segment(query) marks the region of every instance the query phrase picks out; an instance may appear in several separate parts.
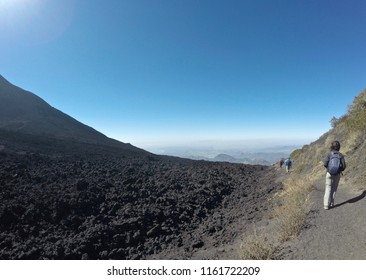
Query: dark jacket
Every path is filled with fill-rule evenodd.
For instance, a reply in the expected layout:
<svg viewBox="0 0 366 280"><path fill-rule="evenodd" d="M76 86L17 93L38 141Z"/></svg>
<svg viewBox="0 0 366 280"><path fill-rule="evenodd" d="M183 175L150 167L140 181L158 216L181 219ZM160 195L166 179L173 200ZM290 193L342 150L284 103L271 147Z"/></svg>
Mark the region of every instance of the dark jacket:
<svg viewBox="0 0 366 280"><path fill-rule="evenodd" d="M323 162L324 162L324 167L327 168L328 168L329 161L332 153L335 152L339 153L342 166L341 170L339 171L341 172L345 170L346 168L346 163L344 157L339 151L333 150L326 156L326 157Z"/></svg>

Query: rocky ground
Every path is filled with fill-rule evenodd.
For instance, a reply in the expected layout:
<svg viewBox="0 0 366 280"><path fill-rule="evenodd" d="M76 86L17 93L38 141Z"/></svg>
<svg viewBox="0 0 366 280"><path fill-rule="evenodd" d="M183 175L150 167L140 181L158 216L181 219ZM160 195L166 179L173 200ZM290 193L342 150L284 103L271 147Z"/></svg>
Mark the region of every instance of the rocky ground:
<svg viewBox="0 0 366 280"><path fill-rule="evenodd" d="M176 158L149 155L130 157L122 157L110 154L59 156L25 152L19 153L8 151L2 145L0 152L0 259L145 259L238 258L238 252L228 254L224 249L220 251L212 249L229 246L252 226L252 221L261 220L268 210L268 199L282 184L272 182L272 168L269 167L187 160Z"/></svg>

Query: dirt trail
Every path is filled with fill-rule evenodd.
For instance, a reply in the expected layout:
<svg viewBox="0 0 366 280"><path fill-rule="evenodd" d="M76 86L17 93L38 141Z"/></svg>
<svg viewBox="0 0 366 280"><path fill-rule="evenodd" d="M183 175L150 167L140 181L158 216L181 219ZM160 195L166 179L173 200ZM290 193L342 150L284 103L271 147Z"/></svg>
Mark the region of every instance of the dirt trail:
<svg viewBox="0 0 366 280"><path fill-rule="evenodd" d="M366 185L358 187L352 186L342 178L338 190L335 202L335 207L329 210L323 210L324 181L316 183L316 188L311 195L312 204L310 213L304 229L297 238L283 244L282 249L279 254L279 259L312 260L345 260L366 259L366 221L365 217L366 209Z"/></svg>

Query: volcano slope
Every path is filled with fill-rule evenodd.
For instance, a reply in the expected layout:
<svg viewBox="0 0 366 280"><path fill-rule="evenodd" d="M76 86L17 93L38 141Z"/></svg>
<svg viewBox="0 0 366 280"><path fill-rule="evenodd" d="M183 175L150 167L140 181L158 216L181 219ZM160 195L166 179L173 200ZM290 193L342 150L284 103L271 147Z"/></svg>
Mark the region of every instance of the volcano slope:
<svg viewBox="0 0 366 280"><path fill-rule="evenodd" d="M92 146L77 153L44 153L29 151L29 147L20 147L12 148L10 143L1 142L0 150L0 259L191 259L197 253L231 244L252 227L252 221L260 220L268 211L268 199L281 185L273 182L272 167L198 161L147 154L120 154L114 151L103 152L99 146ZM223 258L223 251L208 255L201 254L200 258ZM238 258L237 251L226 256L226 258Z"/></svg>

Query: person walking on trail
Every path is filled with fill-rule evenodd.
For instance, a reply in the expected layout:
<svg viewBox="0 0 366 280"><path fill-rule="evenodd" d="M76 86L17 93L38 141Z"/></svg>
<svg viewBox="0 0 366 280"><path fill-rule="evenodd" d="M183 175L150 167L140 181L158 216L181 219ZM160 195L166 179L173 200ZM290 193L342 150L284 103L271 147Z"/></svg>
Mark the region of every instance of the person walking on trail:
<svg viewBox="0 0 366 280"><path fill-rule="evenodd" d="M282 169L282 167L284 163L284 159L281 158L279 162L280 169L281 167Z"/></svg>
<svg viewBox="0 0 366 280"><path fill-rule="evenodd" d="M324 167L327 168L326 179L325 184L324 205L324 209L328 210L330 208L334 206L334 204L336 193L342 172L346 167L346 163L343 155L339 152L340 148L340 144L337 140L331 143L330 152L326 157L324 161Z"/></svg>
<svg viewBox="0 0 366 280"><path fill-rule="evenodd" d="M288 173L290 170L292 166L292 162L290 157L288 157L285 162L286 172Z"/></svg>

